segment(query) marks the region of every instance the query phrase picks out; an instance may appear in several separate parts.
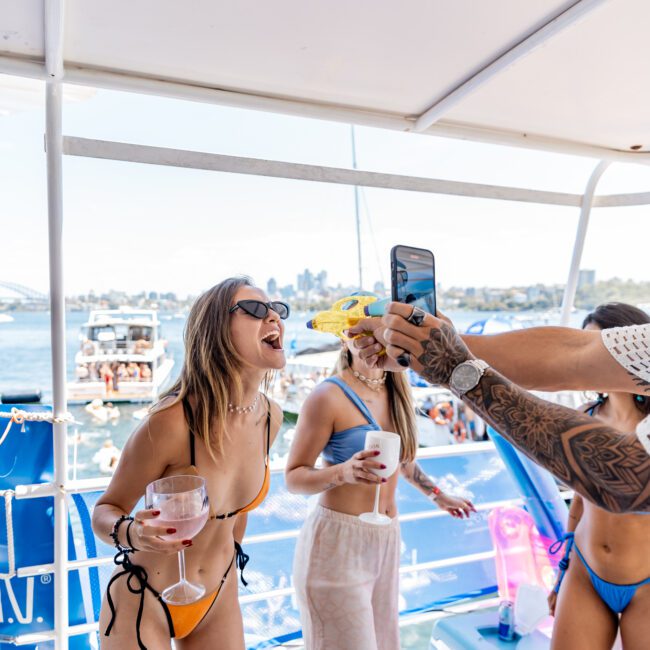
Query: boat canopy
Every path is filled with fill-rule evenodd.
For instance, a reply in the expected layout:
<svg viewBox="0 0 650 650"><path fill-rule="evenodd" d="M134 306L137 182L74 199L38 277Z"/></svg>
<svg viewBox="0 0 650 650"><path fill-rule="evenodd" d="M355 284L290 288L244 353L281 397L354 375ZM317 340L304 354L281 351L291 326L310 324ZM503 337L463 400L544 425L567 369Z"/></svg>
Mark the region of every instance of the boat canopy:
<svg viewBox="0 0 650 650"><path fill-rule="evenodd" d="M648 9L647 0L500 0L496 2L409 0L402 1L280 0L273 2L195 0L189 5L169 0L115 1L111 2L12 0L0 3L0 72L46 79L65 70L65 82L150 93L395 129L582 154L602 159L650 161L650 121L646 118L650 99L650 43L647 37ZM46 50L57 45L45 26L64 5L61 70L46 69Z"/></svg>

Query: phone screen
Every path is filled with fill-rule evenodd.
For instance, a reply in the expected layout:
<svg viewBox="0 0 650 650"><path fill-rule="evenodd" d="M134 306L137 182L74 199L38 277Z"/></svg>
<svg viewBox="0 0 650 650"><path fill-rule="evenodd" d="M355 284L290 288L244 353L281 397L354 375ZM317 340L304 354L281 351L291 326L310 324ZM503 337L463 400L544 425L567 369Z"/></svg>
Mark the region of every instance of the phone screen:
<svg viewBox="0 0 650 650"><path fill-rule="evenodd" d="M391 252L392 296L393 300L416 306L431 314L436 315L435 277L433 252L427 250L400 245L393 248Z"/></svg>

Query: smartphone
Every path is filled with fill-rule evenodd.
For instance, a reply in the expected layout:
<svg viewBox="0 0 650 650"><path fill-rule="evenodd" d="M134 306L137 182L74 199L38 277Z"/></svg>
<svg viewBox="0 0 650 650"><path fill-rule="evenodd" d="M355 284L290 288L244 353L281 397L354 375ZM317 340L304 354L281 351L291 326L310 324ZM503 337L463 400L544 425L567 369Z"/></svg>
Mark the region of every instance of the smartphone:
<svg viewBox="0 0 650 650"><path fill-rule="evenodd" d="M436 316L435 273L434 254L428 250L398 244L391 249L391 286L392 300L416 306L431 314Z"/></svg>

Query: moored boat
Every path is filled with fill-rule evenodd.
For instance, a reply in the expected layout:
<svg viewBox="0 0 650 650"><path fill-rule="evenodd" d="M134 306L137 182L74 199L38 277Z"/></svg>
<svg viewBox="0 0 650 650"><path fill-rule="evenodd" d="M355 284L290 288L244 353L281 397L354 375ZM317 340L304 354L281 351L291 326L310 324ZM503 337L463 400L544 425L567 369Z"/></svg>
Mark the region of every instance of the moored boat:
<svg viewBox="0 0 650 650"><path fill-rule="evenodd" d="M169 379L173 364L166 351L166 342L161 336L160 323L155 310L141 310L124 307L116 310L92 310L88 320L82 327L80 348L75 357L75 380L68 383L68 401L73 402L90 402L97 400L116 402L153 402Z"/></svg>

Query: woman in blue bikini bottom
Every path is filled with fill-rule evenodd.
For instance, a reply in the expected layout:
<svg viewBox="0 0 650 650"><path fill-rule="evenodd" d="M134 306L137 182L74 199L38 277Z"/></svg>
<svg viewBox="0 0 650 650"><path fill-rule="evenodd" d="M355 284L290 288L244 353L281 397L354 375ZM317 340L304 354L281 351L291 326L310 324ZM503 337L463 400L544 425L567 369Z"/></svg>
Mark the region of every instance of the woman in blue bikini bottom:
<svg viewBox="0 0 650 650"><path fill-rule="evenodd" d="M575 495L569 514L569 533L555 544L554 552L560 551L564 540L564 556L560 563L560 573L549 603L556 616L551 650L611 650L620 630L624 650L647 650L650 646L650 516L639 514L613 515ZM633 432L640 421L650 414L650 398L623 393L598 395L598 400L584 409L587 413L620 430ZM583 328L602 329L650 322L650 317L635 307L618 303L600 306L586 317Z"/></svg>

